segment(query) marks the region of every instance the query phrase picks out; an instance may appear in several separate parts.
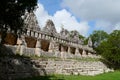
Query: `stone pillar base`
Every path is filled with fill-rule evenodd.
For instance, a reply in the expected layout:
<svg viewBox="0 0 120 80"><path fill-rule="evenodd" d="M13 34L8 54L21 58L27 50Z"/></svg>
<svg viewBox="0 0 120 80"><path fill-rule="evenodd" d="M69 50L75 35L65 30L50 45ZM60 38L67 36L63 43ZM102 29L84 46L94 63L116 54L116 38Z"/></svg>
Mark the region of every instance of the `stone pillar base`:
<svg viewBox="0 0 120 80"><path fill-rule="evenodd" d="M48 52L52 53L54 51L52 50L48 50Z"/></svg>
<svg viewBox="0 0 120 80"><path fill-rule="evenodd" d="M91 53L89 51L88 53L88 57L92 58L93 57Z"/></svg>
<svg viewBox="0 0 120 80"><path fill-rule="evenodd" d="M20 55L23 55L26 51L26 46L25 45L21 45L20 50Z"/></svg>
<svg viewBox="0 0 120 80"><path fill-rule="evenodd" d="M41 55L41 49L39 48L35 48L35 55L36 55L40 57Z"/></svg>
<svg viewBox="0 0 120 80"><path fill-rule="evenodd" d="M87 57L86 52L87 51L83 50L82 55L82 57Z"/></svg>
<svg viewBox="0 0 120 80"><path fill-rule="evenodd" d="M16 51L16 53L20 53L20 51L21 45L18 45Z"/></svg>
<svg viewBox="0 0 120 80"><path fill-rule="evenodd" d="M66 53L65 52L61 52L61 57L62 59L66 59Z"/></svg>
<svg viewBox="0 0 120 80"><path fill-rule="evenodd" d="M60 52L58 51L56 51L54 56L56 57L60 57Z"/></svg>
<svg viewBox="0 0 120 80"><path fill-rule="evenodd" d="M81 56L81 55L78 48L76 48L75 52L75 56L76 58L80 58Z"/></svg>
<svg viewBox="0 0 120 80"><path fill-rule="evenodd" d="M76 58L81 58L83 56L79 53L78 53L76 54L75 55Z"/></svg>

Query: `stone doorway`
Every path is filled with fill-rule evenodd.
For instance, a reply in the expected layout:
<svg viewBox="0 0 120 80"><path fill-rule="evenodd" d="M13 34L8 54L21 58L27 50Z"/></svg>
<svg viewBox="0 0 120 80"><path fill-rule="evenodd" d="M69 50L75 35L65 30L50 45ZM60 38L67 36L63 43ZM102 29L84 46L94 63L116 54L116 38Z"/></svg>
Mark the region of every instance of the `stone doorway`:
<svg viewBox="0 0 120 80"><path fill-rule="evenodd" d="M82 55L83 50L81 49L79 49L80 54Z"/></svg>
<svg viewBox="0 0 120 80"><path fill-rule="evenodd" d="M48 40L41 40L41 49L44 51L48 52L50 43Z"/></svg>
<svg viewBox="0 0 120 80"><path fill-rule="evenodd" d="M70 52L73 54L75 54L75 48L74 47L70 47Z"/></svg>
<svg viewBox="0 0 120 80"><path fill-rule="evenodd" d="M33 37L25 37L25 40L27 44L27 47L31 48L35 48L37 40L37 39Z"/></svg>
<svg viewBox="0 0 120 80"><path fill-rule="evenodd" d="M59 51L62 52L60 51L67 52L68 51L68 47L64 45L60 44L59 47Z"/></svg>
<svg viewBox="0 0 120 80"><path fill-rule="evenodd" d="M16 45L17 39L17 35L16 35L12 33L7 33L5 38L4 41L5 39L4 44L12 45Z"/></svg>

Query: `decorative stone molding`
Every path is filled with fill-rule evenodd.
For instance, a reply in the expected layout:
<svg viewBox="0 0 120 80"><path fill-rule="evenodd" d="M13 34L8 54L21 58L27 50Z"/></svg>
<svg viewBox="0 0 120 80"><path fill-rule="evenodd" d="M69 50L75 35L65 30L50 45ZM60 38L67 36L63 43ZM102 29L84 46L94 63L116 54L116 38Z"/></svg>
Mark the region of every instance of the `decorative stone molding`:
<svg viewBox="0 0 120 80"><path fill-rule="evenodd" d="M54 25L53 21L49 19L50 20L47 20L45 27L43 29L44 32L50 34L51 35L55 35L57 32Z"/></svg>

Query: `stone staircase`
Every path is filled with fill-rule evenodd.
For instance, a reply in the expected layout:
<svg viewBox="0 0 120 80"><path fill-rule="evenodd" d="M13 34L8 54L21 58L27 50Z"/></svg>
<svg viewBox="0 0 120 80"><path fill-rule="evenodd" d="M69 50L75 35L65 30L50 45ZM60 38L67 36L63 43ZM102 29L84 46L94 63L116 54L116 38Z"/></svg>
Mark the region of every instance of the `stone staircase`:
<svg viewBox="0 0 120 80"><path fill-rule="evenodd" d="M17 78L22 78L36 76L40 76L53 74L57 74L72 75L93 75L91 76L95 75L110 71L110 69L105 66L106 65L99 61L93 61L95 62L89 61L85 61L69 60L64 60L56 59L58 60L53 59L49 59L45 58L34 59L19 57L0 57L0 80L13 80Z"/></svg>
<svg viewBox="0 0 120 80"><path fill-rule="evenodd" d="M47 74L51 73L54 74L58 74L73 75L95 75L110 71L111 70L107 68L106 65L99 61L93 61L95 62L89 61L90 62L84 61L71 60L67 61L69 60L63 60L65 61L60 60L56 61L51 59L49 59L45 61L38 60L34 62L36 63L44 68ZM39 67L36 66L36 70L38 68L39 70Z"/></svg>

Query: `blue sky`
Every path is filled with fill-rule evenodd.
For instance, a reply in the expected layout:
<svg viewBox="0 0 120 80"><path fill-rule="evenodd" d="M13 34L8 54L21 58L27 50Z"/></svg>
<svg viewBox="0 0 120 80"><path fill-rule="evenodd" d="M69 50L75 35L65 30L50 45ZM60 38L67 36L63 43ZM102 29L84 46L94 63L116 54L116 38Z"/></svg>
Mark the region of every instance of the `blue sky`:
<svg viewBox="0 0 120 80"><path fill-rule="evenodd" d="M64 25L64 28L70 30L68 31L74 30L78 30L79 33L87 37L88 36L95 30L103 30L109 33L116 29L120 29L120 15L119 17L120 11L120 0L87 0L38 0L38 7L39 7L37 11L36 10L36 14L40 27L44 27L47 19L52 19L58 32L60 31L61 27L61 25Z"/></svg>
<svg viewBox="0 0 120 80"><path fill-rule="evenodd" d="M43 5L45 9L46 10L47 10L50 15L52 15L57 11L62 9L60 4L61 2L61 0L39 0L39 3L43 4Z"/></svg>

